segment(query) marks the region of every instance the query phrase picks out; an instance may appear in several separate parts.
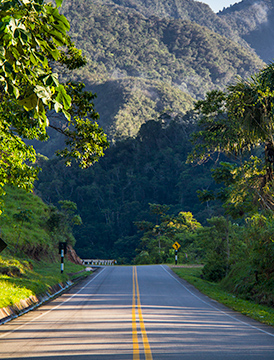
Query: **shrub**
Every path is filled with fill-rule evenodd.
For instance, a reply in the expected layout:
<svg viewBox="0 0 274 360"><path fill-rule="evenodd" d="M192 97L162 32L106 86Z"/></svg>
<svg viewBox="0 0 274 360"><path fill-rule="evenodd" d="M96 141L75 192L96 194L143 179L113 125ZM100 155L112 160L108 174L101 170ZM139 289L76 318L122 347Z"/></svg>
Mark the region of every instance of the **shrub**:
<svg viewBox="0 0 274 360"><path fill-rule="evenodd" d="M223 258L220 257L216 255L216 257L209 258L205 265L202 271L202 275L204 279L210 281L217 282L221 280L226 276L227 268Z"/></svg>

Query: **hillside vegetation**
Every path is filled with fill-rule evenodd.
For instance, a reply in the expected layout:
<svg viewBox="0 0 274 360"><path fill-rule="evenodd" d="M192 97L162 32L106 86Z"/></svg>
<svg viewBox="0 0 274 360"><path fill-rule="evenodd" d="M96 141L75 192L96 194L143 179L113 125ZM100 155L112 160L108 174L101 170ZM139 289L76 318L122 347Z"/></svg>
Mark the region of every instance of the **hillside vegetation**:
<svg viewBox="0 0 274 360"><path fill-rule="evenodd" d="M76 241L64 222L65 214L63 210L47 206L38 196L12 187L5 187L6 194L4 197L5 205L0 219L1 237L7 245L1 254L0 259L0 286L1 290L0 307L5 307L17 303L21 300L30 296L46 294L53 286L73 278L72 274L82 270L82 266L74 264L71 261L65 260L65 272L61 275L60 268L59 241L66 241L71 247Z"/></svg>
<svg viewBox="0 0 274 360"><path fill-rule="evenodd" d="M49 258L53 260L57 259L56 251L58 243L53 240L47 228L47 221L49 217L49 208L43 203L39 197L14 188L10 187L6 189L6 194L4 198L5 204L3 211L3 213L0 218L1 236L8 245L8 246L5 252L11 255L25 255L28 257L38 260Z"/></svg>
<svg viewBox="0 0 274 360"><path fill-rule="evenodd" d="M140 0L104 0L100 1L105 4L114 3L129 9L134 9L146 17L156 16L160 18L168 18L186 20L193 22L206 27L212 31L238 43L243 46L249 48L248 44L244 41L230 24L213 12L209 5L199 1L191 0L182 0L178 1L174 0L167 1L155 0L148 1Z"/></svg>
<svg viewBox="0 0 274 360"><path fill-rule="evenodd" d="M143 1L95 1L67 0L62 7L62 11L70 21L71 28L70 35L77 46L82 49L87 59L87 65L80 69L72 71L59 66L56 67L63 80L80 80L86 85L86 89L98 94L93 103L100 116L99 123L107 133L110 140L135 136L143 123L156 118L164 111L168 109L176 113L184 113L192 107L195 99L204 97L207 91L214 89L223 89L229 83L233 82L239 76L246 78L265 65L248 46L226 22L218 16L205 4L191 0L166 2L154 1L148 3ZM50 132L50 141L43 143L32 143L39 152L49 157L53 156L55 151L64 145L64 140L61 134Z"/></svg>
<svg viewBox="0 0 274 360"><path fill-rule="evenodd" d="M130 12L125 8L109 4L105 5L95 2L67 1L62 11L70 21L71 26L70 35L77 45L83 50L89 61L87 66L82 70L87 81L97 83L116 76L120 77L131 76L162 80L177 84L186 83L186 90L189 82L193 83L192 77L196 74L195 89L190 88L189 93L199 95L203 94L217 82L222 86L232 79L236 75L247 76L264 64L257 57L231 41L218 35L194 22L171 19L167 18L161 19L154 16L147 18L136 12ZM201 91L201 84L206 87Z"/></svg>
<svg viewBox="0 0 274 360"><path fill-rule="evenodd" d="M1 235L8 246L5 252L11 255L21 255L36 260L48 260L55 261L58 257L58 245L59 241L67 241L72 247L75 243L75 239L66 227L65 220L66 215L56 207L48 207L39 197L25 191L11 187L7 187L4 198L5 204L3 209L3 213L0 218ZM60 233L60 227L63 227ZM61 206L57 202L57 206Z"/></svg>
<svg viewBox="0 0 274 360"><path fill-rule="evenodd" d="M273 25L274 21L274 0L245 0L223 10L222 12L218 13L218 16L233 28L235 32L250 45L263 60L268 63L274 58L274 50L273 39L274 29Z"/></svg>
<svg viewBox="0 0 274 360"><path fill-rule="evenodd" d="M234 80L236 76L246 77L263 66L263 62L253 53L225 37L220 35L206 27L193 22L191 15L187 20L158 17L149 13L144 14L131 8L117 5L113 3L74 0L65 2L62 10L71 23L70 35L77 46L82 49L87 59L87 64L84 68L73 73L63 73L65 79L71 78L83 81L89 89L98 94L98 100L95 100L95 106L100 115L100 124L111 137L120 136L135 136L142 123L152 118L166 108L171 108L183 112L189 108L192 102L191 98L202 98L206 92L214 88L223 89L226 84ZM219 18L205 5L205 10L211 14L218 24ZM193 5L193 15L195 6L203 6L193 1L187 3L189 7ZM200 10L199 15L203 14L206 20L206 13Z"/></svg>

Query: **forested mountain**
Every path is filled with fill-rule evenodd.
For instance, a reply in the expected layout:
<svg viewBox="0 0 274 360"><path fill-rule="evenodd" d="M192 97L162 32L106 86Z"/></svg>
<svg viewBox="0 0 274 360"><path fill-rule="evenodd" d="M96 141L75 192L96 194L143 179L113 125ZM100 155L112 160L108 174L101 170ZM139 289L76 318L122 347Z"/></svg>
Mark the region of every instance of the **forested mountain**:
<svg viewBox="0 0 274 360"><path fill-rule="evenodd" d="M85 76L85 80L94 83L101 83L108 79L122 78L130 76L163 81L176 85L193 96L200 97L204 95L207 90L217 87L223 87L237 75L244 77L257 69L262 63L257 57L233 42L226 39L193 22L166 18L162 19L155 17L146 18L136 12L132 13L127 9L113 5L103 5L87 1L79 5L79 0L75 0L64 12L71 24L71 36L79 48L83 49L89 60L88 66L81 70L81 76Z"/></svg>
<svg viewBox="0 0 274 360"><path fill-rule="evenodd" d="M210 30L219 28L219 32L234 37L232 30L212 12L208 6L194 1L182 1L174 14L175 4L169 6L165 3L153 2L148 6L140 2L120 3L97 1L68 0L64 4L62 11L69 20L71 25L70 35L77 46L82 49L87 58L87 66L72 74L64 74L65 78L70 78L83 81L88 88L98 94L95 106L100 115L100 124L111 137L116 135L129 136L135 135L143 122L147 121L166 108L183 112L191 106L192 98L202 98L207 91L216 88L222 89L238 75L246 77L263 66L263 62L253 53L230 40ZM192 20L199 21L202 26ZM164 17L166 12L169 17Z"/></svg>
<svg viewBox="0 0 274 360"><path fill-rule="evenodd" d="M202 26L205 26L209 29L217 33L243 45L247 46L242 38L240 38L233 28L215 14L209 6L205 3L192 0L179 0L181 1L173 0L168 1L154 0L149 1L139 0L111 0L113 1L106 0L102 0L102 2L108 4L113 3L129 9L134 9L146 17L156 16L160 18L167 18L187 20L194 22Z"/></svg>
<svg viewBox="0 0 274 360"><path fill-rule="evenodd" d="M255 49L257 54L266 62L272 61L274 57L274 45L273 41L274 31L274 0L244 0L241 2L237 3L230 7L223 10L224 11L218 13L218 16L233 28L251 47Z"/></svg>

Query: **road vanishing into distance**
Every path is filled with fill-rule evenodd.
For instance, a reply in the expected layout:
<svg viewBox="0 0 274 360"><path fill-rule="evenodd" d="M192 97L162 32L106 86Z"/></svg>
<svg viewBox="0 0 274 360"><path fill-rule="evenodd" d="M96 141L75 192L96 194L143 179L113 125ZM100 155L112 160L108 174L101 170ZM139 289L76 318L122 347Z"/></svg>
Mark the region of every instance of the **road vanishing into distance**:
<svg viewBox="0 0 274 360"><path fill-rule="evenodd" d="M125 359L136 360L171 360L274 360L274 328L263 325L228 309L198 292L195 288L179 278L166 266L158 266L119 267L106 267L99 270L90 277L74 287L67 293L45 305L10 322L0 326L0 359L63 360L121 360Z"/></svg>

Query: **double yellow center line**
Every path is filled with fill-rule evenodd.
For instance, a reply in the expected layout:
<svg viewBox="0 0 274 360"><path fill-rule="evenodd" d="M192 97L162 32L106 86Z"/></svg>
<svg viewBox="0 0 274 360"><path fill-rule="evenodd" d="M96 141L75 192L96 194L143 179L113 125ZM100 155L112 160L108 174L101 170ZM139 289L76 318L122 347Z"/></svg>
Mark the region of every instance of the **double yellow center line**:
<svg viewBox="0 0 274 360"><path fill-rule="evenodd" d="M136 316L136 305L138 309L139 324L141 331L144 349L145 357L146 360L153 360L150 347L148 340L144 323L142 313L140 298L139 287L138 282L137 271L136 266L134 266L132 275L133 281L133 285L132 308L132 329L133 351L133 360L140 360L140 352L139 347L138 336Z"/></svg>

